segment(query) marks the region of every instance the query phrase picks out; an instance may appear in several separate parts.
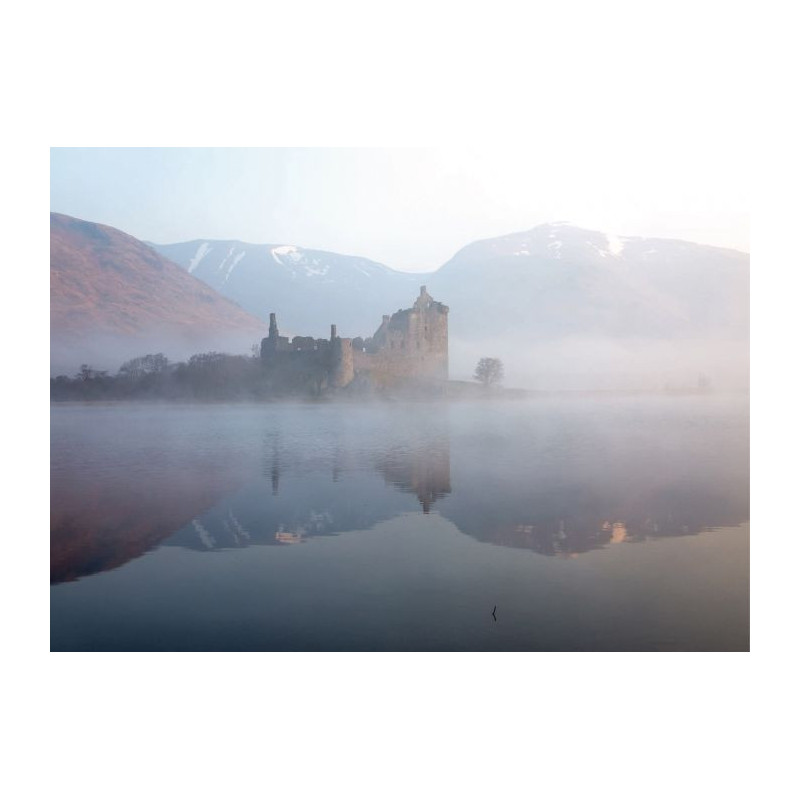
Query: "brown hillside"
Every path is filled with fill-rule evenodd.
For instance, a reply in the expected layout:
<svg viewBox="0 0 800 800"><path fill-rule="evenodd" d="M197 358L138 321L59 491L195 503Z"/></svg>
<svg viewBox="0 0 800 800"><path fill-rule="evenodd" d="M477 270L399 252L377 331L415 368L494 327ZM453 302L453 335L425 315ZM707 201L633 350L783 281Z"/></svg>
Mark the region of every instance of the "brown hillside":
<svg viewBox="0 0 800 800"><path fill-rule="evenodd" d="M79 339L89 335L109 335L123 338L149 336L155 332L178 333L186 342L196 338L205 342L217 335L239 334L254 339L265 334L265 324L240 308L137 239L113 228L51 212L51 335L53 339Z"/></svg>

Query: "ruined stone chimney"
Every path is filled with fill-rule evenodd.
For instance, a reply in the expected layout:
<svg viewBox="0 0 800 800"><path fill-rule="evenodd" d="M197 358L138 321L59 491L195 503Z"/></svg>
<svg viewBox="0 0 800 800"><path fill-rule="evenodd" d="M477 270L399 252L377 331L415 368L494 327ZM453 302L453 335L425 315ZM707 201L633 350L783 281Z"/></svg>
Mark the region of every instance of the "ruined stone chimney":
<svg viewBox="0 0 800 800"><path fill-rule="evenodd" d="M279 335L276 319L276 314L273 312L270 313L269 336L270 339L277 339Z"/></svg>
<svg viewBox="0 0 800 800"><path fill-rule="evenodd" d="M337 337L337 327L335 324L331 324L331 337L330 337L332 341L336 339Z"/></svg>

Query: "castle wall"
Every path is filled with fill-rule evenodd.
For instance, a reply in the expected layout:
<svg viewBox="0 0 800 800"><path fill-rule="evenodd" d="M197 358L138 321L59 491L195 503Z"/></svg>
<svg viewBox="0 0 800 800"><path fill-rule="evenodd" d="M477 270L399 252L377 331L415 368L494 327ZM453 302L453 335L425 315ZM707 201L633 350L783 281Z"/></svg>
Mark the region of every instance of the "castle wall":
<svg viewBox="0 0 800 800"><path fill-rule="evenodd" d="M355 371L368 372L382 383L398 380L447 380L449 376L448 367L448 307L431 299L423 285L419 297L412 308L399 311L390 317L386 316L370 342L369 352L356 354Z"/></svg>
<svg viewBox="0 0 800 800"><path fill-rule="evenodd" d="M262 360L265 380L270 390L277 394L288 393L304 393L318 394L328 388L331 369L331 353L329 349L323 350L283 350L262 352Z"/></svg>
<svg viewBox="0 0 800 800"><path fill-rule="evenodd" d="M348 385L354 379L354 356L351 339L337 338L333 340L332 347L330 377L330 385L334 388L342 388Z"/></svg>
<svg viewBox="0 0 800 800"><path fill-rule="evenodd" d="M315 387L316 392L326 388L342 388L350 384L357 375L367 378L375 387L387 387L409 382L444 381L448 380L448 307L432 299L423 286L413 307L384 317L380 327L367 343L366 350L353 349L352 340L337 337L335 324L331 326L331 340L315 340L310 337L294 337L291 342L285 337L279 336L275 315L271 313L269 336L262 341L261 356L267 378L277 385L284 383L287 388Z"/></svg>

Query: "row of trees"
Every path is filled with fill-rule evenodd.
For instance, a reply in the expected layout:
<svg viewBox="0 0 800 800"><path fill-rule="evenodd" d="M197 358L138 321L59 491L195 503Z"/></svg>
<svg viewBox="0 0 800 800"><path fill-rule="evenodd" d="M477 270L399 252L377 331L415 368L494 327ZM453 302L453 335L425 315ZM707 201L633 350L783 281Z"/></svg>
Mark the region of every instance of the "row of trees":
<svg viewBox="0 0 800 800"><path fill-rule="evenodd" d="M221 400L256 399L271 394L258 360L252 357L230 355L217 352L208 352L194 355L187 362L171 363L163 353L144 355L125 362L114 376L84 364L75 376L61 375L51 380L51 399L60 400L169 399L202 399Z"/></svg>
<svg viewBox="0 0 800 800"><path fill-rule="evenodd" d="M107 371L96 370L84 363L74 376L59 375L51 380L51 400L175 399L228 400L263 399L287 393L287 387L271 384L257 356L238 356L215 352L195 354L187 362L173 363L162 353L144 355L126 361L119 369L116 375L109 375ZM498 358L481 358L476 367L474 378L488 388L501 382L503 377L503 364ZM310 388L308 394L316 394Z"/></svg>

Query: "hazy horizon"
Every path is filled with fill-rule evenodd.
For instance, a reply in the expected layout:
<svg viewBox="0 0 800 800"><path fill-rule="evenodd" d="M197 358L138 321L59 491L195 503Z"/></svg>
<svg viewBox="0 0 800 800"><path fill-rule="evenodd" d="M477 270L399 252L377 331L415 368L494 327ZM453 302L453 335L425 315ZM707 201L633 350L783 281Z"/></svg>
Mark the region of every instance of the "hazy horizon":
<svg viewBox="0 0 800 800"><path fill-rule="evenodd" d="M114 227L142 240L162 244L201 240L234 240L257 244L283 244L366 257L402 272L434 272L468 243L559 222L620 237L676 239L749 252L749 218L744 181L728 171L724 155L698 151L649 165L646 174L638 170L635 156L618 152L611 160L592 153L535 153L521 150L430 148L51 148L51 211Z"/></svg>

